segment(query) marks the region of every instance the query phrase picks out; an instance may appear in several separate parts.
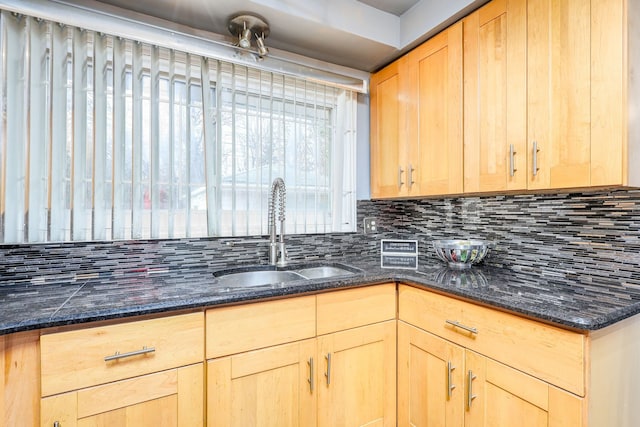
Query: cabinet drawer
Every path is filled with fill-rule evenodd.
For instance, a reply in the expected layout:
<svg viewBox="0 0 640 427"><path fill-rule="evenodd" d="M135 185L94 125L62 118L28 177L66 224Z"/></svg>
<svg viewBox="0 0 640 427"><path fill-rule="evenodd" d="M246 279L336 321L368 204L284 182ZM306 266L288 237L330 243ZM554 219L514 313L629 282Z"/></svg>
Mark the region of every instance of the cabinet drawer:
<svg viewBox="0 0 640 427"><path fill-rule="evenodd" d="M584 397L585 383L585 336L580 334L507 313L408 286L401 286L399 296L399 318L404 321L515 368L576 394ZM458 326L449 322L458 322ZM464 329L471 328L474 332Z"/></svg>
<svg viewBox="0 0 640 427"><path fill-rule="evenodd" d="M386 284L325 293L317 296L317 334L321 335L388 320L395 319L396 315L396 287L395 283Z"/></svg>
<svg viewBox="0 0 640 427"><path fill-rule="evenodd" d="M73 331L54 333L41 336L41 384L42 396L46 396L114 381L195 363L202 362L204 351L204 329L203 312L183 315L97 327ZM117 355L121 357L105 361L106 357Z"/></svg>
<svg viewBox="0 0 640 427"><path fill-rule="evenodd" d="M218 357L314 337L316 324L316 296L311 296L286 299L210 309L206 314L206 355L207 359Z"/></svg>

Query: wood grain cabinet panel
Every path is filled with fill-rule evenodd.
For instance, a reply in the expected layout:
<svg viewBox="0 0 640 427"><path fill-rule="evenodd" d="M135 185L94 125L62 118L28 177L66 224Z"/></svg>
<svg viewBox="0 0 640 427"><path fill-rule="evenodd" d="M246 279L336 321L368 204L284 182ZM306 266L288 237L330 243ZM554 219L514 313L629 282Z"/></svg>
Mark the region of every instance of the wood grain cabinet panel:
<svg viewBox="0 0 640 427"><path fill-rule="evenodd" d="M396 319L396 283L357 288L319 294L317 298L317 334L320 335L388 320Z"/></svg>
<svg viewBox="0 0 640 427"><path fill-rule="evenodd" d="M316 333L316 296L301 297L231 306L211 309L206 311L206 357L209 359L314 337Z"/></svg>
<svg viewBox="0 0 640 427"><path fill-rule="evenodd" d="M371 172L370 176L371 194L373 198L389 198L407 195L408 188L405 182L407 148L408 142L407 138L408 126L407 110L408 96L406 87L408 75L408 58L404 56L380 71L372 75L370 83L370 164Z"/></svg>
<svg viewBox="0 0 640 427"><path fill-rule="evenodd" d="M519 0L495 0L463 19L464 35L464 193L522 190L527 189L527 121L526 98L527 93L526 58L526 2Z"/></svg>
<svg viewBox="0 0 640 427"><path fill-rule="evenodd" d="M40 339L42 396L46 396L177 367L202 362L204 354L204 317L202 312L138 321L42 335ZM104 357L115 356L117 352L121 357L108 361ZM140 350L141 354L130 354Z"/></svg>
<svg viewBox="0 0 640 427"><path fill-rule="evenodd" d="M204 425L204 378L203 363L160 372L108 384L42 398L41 407L41 427L50 427L56 425L62 427L118 426L123 427L157 426L176 427L197 427Z"/></svg>
<svg viewBox="0 0 640 427"><path fill-rule="evenodd" d="M443 31L374 75L371 80L371 130L370 135L371 165L371 193L373 198L415 197L432 195L462 193L463 161L463 50L462 23L457 23Z"/></svg>
<svg viewBox="0 0 640 427"><path fill-rule="evenodd" d="M454 298L406 286L399 286L399 319L416 326L457 344L493 358L581 396L585 396L585 371L586 339L585 335L499 311L458 300Z"/></svg>
<svg viewBox="0 0 640 427"><path fill-rule="evenodd" d="M398 426L465 426L469 427L522 425L527 426L569 426L576 427L586 425L587 398L562 389L576 385L569 382L578 374L583 379L585 354L570 336L557 335L558 329L547 325L517 322L529 320L516 317L500 319L500 312L422 290L400 286L398 333ZM576 354L580 355L577 371L566 363L575 361ZM566 379L560 369L570 370ZM580 337L580 334L563 331Z"/></svg>

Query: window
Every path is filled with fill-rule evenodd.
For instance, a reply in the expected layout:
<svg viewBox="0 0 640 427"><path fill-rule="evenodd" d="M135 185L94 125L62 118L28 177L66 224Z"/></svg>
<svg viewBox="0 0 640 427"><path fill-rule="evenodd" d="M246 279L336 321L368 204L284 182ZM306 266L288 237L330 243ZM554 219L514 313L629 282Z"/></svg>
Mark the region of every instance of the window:
<svg viewBox="0 0 640 427"><path fill-rule="evenodd" d="M356 94L352 90L299 77L280 74L4 11L0 15L0 36L3 59L0 74L3 116L0 127L0 243L258 235L267 233L268 195L273 178L282 177L287 185L287 233L319 233L355 230L355 122Z"/></svg>

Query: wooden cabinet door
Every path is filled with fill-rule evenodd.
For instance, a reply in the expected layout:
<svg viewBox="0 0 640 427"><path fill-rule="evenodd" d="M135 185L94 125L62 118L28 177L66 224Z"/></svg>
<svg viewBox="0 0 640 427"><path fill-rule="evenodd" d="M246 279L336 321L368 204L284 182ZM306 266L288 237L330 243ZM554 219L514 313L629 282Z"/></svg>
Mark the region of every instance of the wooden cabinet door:
<svg viewBox="0 0 640 427"><path fill-rule="evenodd" d="M318 425L322 427L396 426L396 321L393 320L318 337L319 355L318 411Z"/></svg>
<svg viewBox="0 0 640 427"><path fill-rule="evenodd" d="M462 22L453 25L427 41L409 53L409 78L408 82L409 106L409 155L407 163L407 182L409 194L413 196L454 194L463 192L463 39Z"/></svg>
<svg viewBox="0 0 640 427"><path fill-rule="evenodd" d="M527 123L526 98L527 94L526 77L526 0L494 0L463 20L464 34L464 193L526 189L527 183Z"/></svg>
<svg viewBox="0 0 640 427"><path fill-rule="evenodd" d="M405 162L407 138L407 126L406 107L407 99L404 86L407 72L407 57L402 57L382 70L373 75L371 79L370 96L370 172L371 194L372 198L382 198L397 197L407 193Z"/></svg>
<svg viewBox="0 0 640 427"><path fill-rule="evenodd" d="M590 2L583 0L530 0L527 4L527 43L528 61L527 65L528 87L528 140L529 162L528 189L537 189L584 187L590 185L591 154L591 19Z"/></svg>
<svg viewBox="0 0 640 427"><path fill-rule="evenodd" d="M47 397L41 400L41 427L53 427L57 421L60 427L94 427L103 426L140 427L188 427L202 426L204 422L204 408L203 403L204 385L203 364L188 366L80 390Z"/></svg>
<svg viewBox="0 0 640 427"><path fill-rule="evenodd" d="M311 427L316 425L316 405L317 375L320 364L314 357L316 353L315 339L302 341L248 352L209 361L207 376L207 426L212 427L250 426L291 427Z"/></svg>
<svg viewBox="0 0 640 427"><path fill-rule="evenodd" d="M443 339L400 321L398 325L398 426L437 427L462 426L464 421L464 349Z"/></svg>
<svg viewBox="0 0 640 427"><path fill-rule="evenodd" d="M474 352L467 350L465 364L465 405L466 409L465 426L471 427L494 426L549 427L578 427L584 425L584 404L582 399L514 369Z"/></svg>

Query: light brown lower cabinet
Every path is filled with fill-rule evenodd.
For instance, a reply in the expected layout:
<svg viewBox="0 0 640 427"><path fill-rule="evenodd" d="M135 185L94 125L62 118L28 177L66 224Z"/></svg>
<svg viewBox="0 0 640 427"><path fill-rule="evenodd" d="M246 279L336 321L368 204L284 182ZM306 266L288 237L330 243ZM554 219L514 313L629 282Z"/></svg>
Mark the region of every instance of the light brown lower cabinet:
<svg viewBox="0 0 640 427"><path fill-rule="evenodd" d="M382 426L391 427L396 425L396 285L390 284L352 289L304 297L213 309L207 311L207 333L214 345L207 344L207 422L209 427L239 427L252 426L275 427L307 427L320 426L335 427ZM232 335L243 337L244 346L230 345ZM222 348L235 353L219 357ZM282 333L289 328L282 323L290 325L294 333ZM289 343L294 336L299 338Z"/></svg>
<svg viewBox="0 0 640 427"><path fill-rule="evenodd" d="M395 426L395 321L387 321L298 342L248 352L208 361L207 386L208 427L270 426L275 427L350 426Z"/></svg>
<svg viewBox="0 0 640 427"><path fill-rule="evenodd" d="M203 425L203 398L204 382L203 363L197 364L89 388L43 398L41 402L41 425L60 427L93 427L106 426L133 427L145 426L164 427L194 427Z"/></svg>
<svg viewBox="0 0 640 427"><path fill-rule="evenodd" d="M583 426L583 399L515 369L401 321L398 325L398 426L440 426L444 427L457 426L479 427L486 426L549 426Z"/></svg>
<svg viewBox="0 0 640 427"><path fill-rule="evenodd" d="M44 427L95 427L106 426L133 427L153 426L172 427L201 427L204 423L204 316L202 312L192 313L68 330L48 331L40 336L40 425Z"/></svg>

